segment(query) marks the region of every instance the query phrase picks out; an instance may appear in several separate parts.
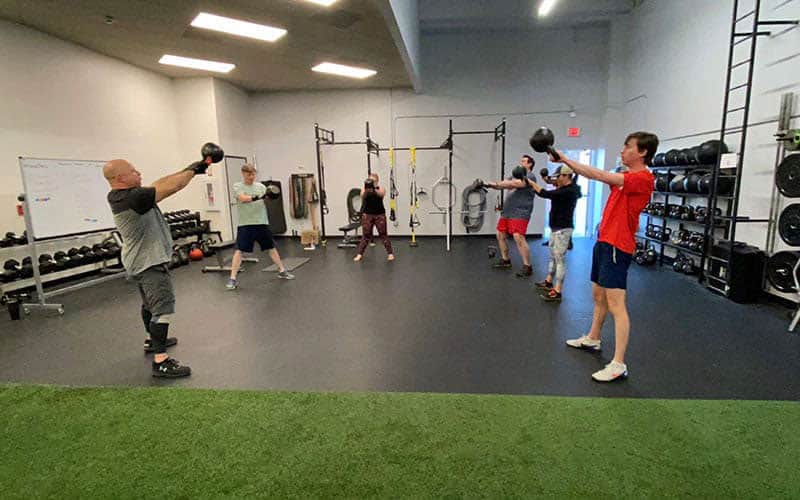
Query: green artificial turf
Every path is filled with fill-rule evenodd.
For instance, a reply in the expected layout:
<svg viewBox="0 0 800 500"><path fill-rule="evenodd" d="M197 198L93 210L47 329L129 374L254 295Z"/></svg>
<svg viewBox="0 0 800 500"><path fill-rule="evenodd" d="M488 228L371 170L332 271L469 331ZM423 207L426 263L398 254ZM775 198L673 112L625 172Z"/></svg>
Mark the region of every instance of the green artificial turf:
<svg viewBox="0 0 800 500"><path fill-rule="evenodd" d="M800 494L800 403L784 402L579 398L374 393L356 394L191 390L171 388L67 388L9 385L0 388L0 498L198 498L228 496L249 497L482 497L495 498L539 496L596 498L686 496L706 498L743 497L795 497Z"/></svg>

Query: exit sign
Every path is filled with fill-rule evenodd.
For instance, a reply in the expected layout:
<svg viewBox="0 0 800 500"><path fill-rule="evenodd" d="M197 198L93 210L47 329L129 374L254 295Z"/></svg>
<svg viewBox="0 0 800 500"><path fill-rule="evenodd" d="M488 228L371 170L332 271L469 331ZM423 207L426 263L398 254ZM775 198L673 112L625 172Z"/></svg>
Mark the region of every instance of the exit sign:
<svg viewBox="0 0 800 500"><path fill-rule="evenodd" d="M579 137L582 130L578 127L571 127L569 128L568 129L567 136L570 137Z"/></svg>

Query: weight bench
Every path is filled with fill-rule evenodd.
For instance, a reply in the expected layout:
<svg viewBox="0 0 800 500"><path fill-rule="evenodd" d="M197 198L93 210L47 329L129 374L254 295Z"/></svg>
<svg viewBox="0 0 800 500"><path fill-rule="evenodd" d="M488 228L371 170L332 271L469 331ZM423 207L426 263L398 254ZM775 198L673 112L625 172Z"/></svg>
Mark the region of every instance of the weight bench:
<svg viewBox="0 0 800 500"><path fill-rule="evenodd" d="M226 261L222 255L222 250L235 246L236 240L230 240L210 245L210 248L215 251L218 264L217 266L205 266L201 269L203 273L212 272L230 272L231 268L230 265L226 265ZM249 257L243 257L241 262L252 262L256 263L259 262L259 258ZM239 271L240 272L244 271L244 267L241 267Z"/></svg>
<svg viewBox="0 0 800 500"><path fill-rule="evenodd" d="M353 188L348 192L346 200L348 215L348 219L349 223L338 228L343 232L343 241L336 246L339 248L353 248L357 247L359 238L357 234L358 229L361 228L361 212L355 208L354 201L361 199L361 188ZM347 233L354 232L353 236Z"/></svg>
<svg viewBox="0 0 800 500"><path fill-rule="evenodd" d="M350 224L340 227L339 230L343 232L343 238L342 242L337 245L338 248L354 248L358 246L358 238L357 234L351 235L347 233L352 231L357 232L361 226L361 222L351 222Z"/></svg>

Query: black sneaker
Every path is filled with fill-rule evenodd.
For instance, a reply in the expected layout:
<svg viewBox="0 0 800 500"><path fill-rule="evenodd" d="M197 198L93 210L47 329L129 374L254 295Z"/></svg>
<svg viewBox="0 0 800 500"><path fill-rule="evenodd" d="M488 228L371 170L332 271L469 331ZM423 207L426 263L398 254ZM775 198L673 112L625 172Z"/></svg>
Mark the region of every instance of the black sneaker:
<svg viewBox="0 0 800 500"><path fill-rule="evenodd" d="M153 377L166 378L176 378L188 376L191 374L191 369L187 366L181 365L178 361L173 358L169 358L160 363L152 362Z"/></svg>
<svg viewBox="0 0 800 500"><path fill-rule="evenodd" d="M573 248L573 242L571 238L569 241L568 248L568 250L572 250Z"/></svg>
<svg viewBox="0 0 800 500"><path fill-rule="evenodd" d="M548 247L549 245L549 241L544 241L542 244L542 246Z"/></svg>
<svg viewBox="0 0 800 500"><path fill-rule="evenodd" d="M543 293L539 296L546 302L561 302L562 298L562 294L558 292L557 293L554 289L550 289L548 293Z"/></svg>
<svg viewBox="0 0 800 500"><path fill-rule="evenodd" d="M523 265L521 269L521 270L516 273L516 276L522 278L526 278L532 276L532 266L528 265Z"/></svg>
<svg viewBox="0 0 800 500"><path fill-rule="evenodd" d="M155 352L154 346L153 348L151 338L146 338L144 342L144 352L149 353ZM176 345L178 341L176 337L167 337L166 347L170 347Z"/></svg>
<svg viewBox="0 0 800 500"><path fill-rule="evenodd" d="M544 290L548 290L552 288L553 287L553 283L545 279L545 280L538 282L535 283L536 288Z"/></svg>
<svg viewBox="0 0 800 500"><path fill-rule="evenodd" d="M513 266L512 265L510 260L502 260L502 259L492 265L493 268L498 269L509 269Z"/></svg>

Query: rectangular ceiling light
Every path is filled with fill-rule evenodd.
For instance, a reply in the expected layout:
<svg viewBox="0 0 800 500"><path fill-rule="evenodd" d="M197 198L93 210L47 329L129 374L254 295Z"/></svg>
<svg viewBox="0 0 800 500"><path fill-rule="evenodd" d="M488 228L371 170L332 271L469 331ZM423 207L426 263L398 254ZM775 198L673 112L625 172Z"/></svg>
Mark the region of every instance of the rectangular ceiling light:
<svg viewBox="0 0 800 500"><path fill-rule="evenodd" d="M170 65L203 70L222 73L228 73L235 68L234 64L197 59L171 55L164 55L159 61L160 64Z"/></svg>
<svg viewBox="0 0 800 500"><path fill-rule="evenodd" d="M354 67L328 62L324 62L316 66L312 67L312 71L333 74L348 77L361 79L373 76L377 73L376 71L369 69Z"/></svg>
<svg viewBox="0 0 800 500"><path fill-rule="evenodd" d="M542 0L539 7L538 12L539 17L547 16L554 6L557 0Z"/></svg>
<svg viewBox="0 0 800 500"><path fill-rule="evenodd" d="M306 0L306 1L320 5L327 7L331 6L331 5L337 1L338 0Z"/></svg>
<svg viewBox="0 0 800 500"><path fill-rule="evenodd" d="M191 23L192 26L226 33L238 36L257 39L263 41L274 42L284 36L288 32L284 29L278 28L248 22L201 12Z"/></svg>

